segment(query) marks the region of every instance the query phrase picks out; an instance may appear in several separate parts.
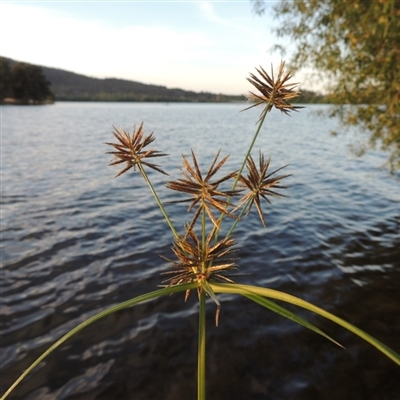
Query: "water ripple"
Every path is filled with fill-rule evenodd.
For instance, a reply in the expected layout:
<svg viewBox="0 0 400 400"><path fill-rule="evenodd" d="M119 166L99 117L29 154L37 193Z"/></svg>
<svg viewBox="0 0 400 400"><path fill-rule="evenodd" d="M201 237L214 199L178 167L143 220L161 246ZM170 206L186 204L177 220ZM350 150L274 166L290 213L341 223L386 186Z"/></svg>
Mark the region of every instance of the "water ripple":
<svg viewBox="0 0 400 400"><path fill-rule="evenodd" d="M119 169L106 168L109 160L104 143L111 140L111 124L129 128L145 119L145 130L156 133L155 147L170 154L159 162L173 180L180 177L181 153L189 157L191 148L197 153L200 164L207 169L220 146L224 155L230 153L225 171L237 168L258 116L256 110L240 114L241 104L124 104L62 103L49 107L5 107L3 111L2 214L1 347L2 391L44 350L67 331L94 314L137 295L156 289L168 264L158 255L171 256L172 236L139 173L113 178ZM272 157L271 168L277 168L288 163L288 197L264 205L267 228L262 227L255 212L237 226L234 236L238 243L239 282L257 284L291 293L339 314L400 351L399 288L400 280L400 184L379 167L387 156L376 151L358 160L347 150L353 136L331 137L328 133L336 121L317 119L311 112L325 106L311 106L289 119L273 112L256 146ZM399 389L393 364L346 332L303 311L299 313L343 342L348 352L333 348L329 343L298 326L231 294L219 297L222 304L221 325L213 328L215 304L208 303L208 386L211 397L222 399L240 398L299 399L395 399ZM15 399L151 399L163 394L165 399L195 398L197 301L194 293L185 304L181 294L151 301L117 313L87 328L53 354L15 391ZM182 231L188 219L187 204L166 205L177 231ZM162 201L176 200L180 195L167 190L162 175L149 173Z"/></svg>

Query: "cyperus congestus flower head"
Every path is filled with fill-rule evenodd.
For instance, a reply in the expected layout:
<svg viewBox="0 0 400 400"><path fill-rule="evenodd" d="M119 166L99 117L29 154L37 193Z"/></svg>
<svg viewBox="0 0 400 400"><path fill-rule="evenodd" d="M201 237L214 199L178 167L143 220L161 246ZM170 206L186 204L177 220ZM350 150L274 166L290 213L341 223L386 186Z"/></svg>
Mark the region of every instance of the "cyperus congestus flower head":
<svg viewBox="0 0 400 400"><path fill-rule="evenodd" d="M171 269L161 274L170 276L164 282L168 287L182 284L195 283L199 284L197 290L199 298L204 290L208 293L217 305L217 309L215 319L217 327L220 310L220 304L208 283L217 282L233 283L227 272L236 268L235 259L231 257L232 253L236 252L234 239L227 237L218 241L216 234L218 229L214 226L205 239L199 239L193 229L186 225L186 234L176 237L172 250L177 259L173 260L160 256L171 263ZM189 295L190 290L186 291L185 302Z"/></svg>
<svg viewBox="0 0 400 400"><path fill-rule="evenodd" d="M259 159L259 170L257 167L252 157L250 156L247 161L247 165L248 173L247 177L240 175L238 187L246 188L250 191L241 198L238 208L244 205L247 207L247 215L254 204L255 204L261 220L265 228L266 224L261 206L261 198L265 199L270 204L269 196L276 197L287 197L275 191L278 189L285 189L288 187L280 185L280 181L285 178L291 175L281 175L275 176L275 174L286 166L277 169L271 172L268 172L271 158L265 161L263 155L260 150Z"/></svg>
<svg viewBox="0 0 400 400"><path fill-rule="evenodd" d="M142 166L144 165L166 175L169 175L161 169L158 165L150 163L143 160L150 158L165 156L162 152L152 149L147 149L145 148L155 140L153 133L147 136L144 136L143 121L138 129L134 126L131 136L121 128L118 129L114 127L113 133L119 143L105 143L111 146L117 151L108 152L106 153L114 155L114 158L109 165L115 165L123 163L127 164L116 176L120 175L132 168L135 170L137 166Z"/></svg>
<svg viewBox="0 0 400 400"><path fill-rule="evenodd" d="M211 180L224 164L229 156L224 157L217 165L217 163L220 152L217 153L204 179L201 172L194 151L191 152L193 163L193 167L183 155L183 168L180 168L185 179L180 179L173 181L167 183L167 187L174 190L190 194L192 197L188 199L173 201L170 203L183 202L190 202L189 211L194 207L198 205L188 229L189 232L194 225L203 208L216 228L218 224L217 218L213 214L211 210L213 208L226 215L235 218L227 209L231 205L227 200L238 194L238 190L219 190L219 185L224 182L232 178L236 175L237 171L228 174L217 180Z"/></svg>
<svg viewBox="0 0 400 400"><path fill-rule="evenodd" d="M233 247L235 243L233 239L227 237L215 243L216 226L212 230L208 235L204 244L191 227L187 226L185 235L176 238L172 248L176 261L165 257L161 257L172 263L171 270L162 273L171 276L164 281L169 286L188 283L199 282L199 284L202 280L211 281L233 282L224 274L229 270L236 269L235 260L231 258L231 254L236 251Z"/></svg>
<svg viewBox="0 0 400 400"><path fill-rule="evenodd" d="M293 77L289 72L285 74L284 71L285 62L281 62L276 78L271 65L271 76L261 67L256 69L260 77L251 73L249 78L246 79L257 89L259 93L250 92L247 96L249 102L255 103L246 109L246 110L259 105L265 105L267 112L271 110L273 106L288 115L290 111L298 111L296 110L303 107L294 106L290 103L292 99L299 95L299 91L295 90L297 83L287 83Z"/></svg>

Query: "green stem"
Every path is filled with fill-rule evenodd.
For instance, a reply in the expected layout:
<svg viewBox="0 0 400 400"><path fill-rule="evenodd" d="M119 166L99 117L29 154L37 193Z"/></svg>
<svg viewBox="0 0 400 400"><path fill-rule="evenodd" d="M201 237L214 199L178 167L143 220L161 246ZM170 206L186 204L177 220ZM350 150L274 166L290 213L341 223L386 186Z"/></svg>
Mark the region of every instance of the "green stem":
<svg viewBox="0 0 400 400"><path fill-rule="evenodd" d="M164 207L155 190L150 180L141 163L137 164L141 173L143 177L147 183L159 207L161 211L175 238L176 239L179 237Z"/></svg>
<svg viewBox="0 0 400 400"><path fill-rule="evenodd" d="M250 155L255 143L260 131L263 124L265 120L266 116L271 109L270 104L268 104L264 109L260 117L257 129L254 135L247 152L240 169L238 173L232 188L233 191L236 187L240 177L246 165L248 159Z"/></svg>
<svg viewBox="0 0 400 400"><path fill-rule="evenodd" d="M242 215L244 215L246 212L250 204L251 200L249 199L244 206L243 206L241 211L237 218L232 225L226 236L226 238L229 238L232 234L238 223L241 219Z"/></svg>
<svg viewBox="0 0 400 400"><path fill-rule="evenodd" d="M206 396L205 389L206 391L206 383L205 381L206 373L205 369L206 365L205 357L206 343L206 301L205 292L202 287L200 292L199 313L199 325L198 348L198 400L205 400Z"/></svg>
<svg viewBox="0 0 400 400"><path fill-rule="evenodd" d="M206 212L204 207L203 205L202 214L202 250L203 260L205 259L206 245ZM206 271L206 264L205 260L202 264L202 273L203 275Z"/></svg>
<svg viewBox="0 0 400 400"><path fill-rule="evenodd" d="M251 142L236 178L233 184L232 189L233 190L235 189L245 167L248 159L250 155L258 136L262 126L268 113L272 108L272 104L267 104L261 114L256 131ZM237 225L237 221L235 221L229 232L228 236L230 236ZM221 226L224 215L222 212L219 221L219 226ZM219 230L215 236L215 243L217 242L219 234ZM231 197L228 197L226 202L230 203ZM241 212L240 216L243 214Z"/></svg>

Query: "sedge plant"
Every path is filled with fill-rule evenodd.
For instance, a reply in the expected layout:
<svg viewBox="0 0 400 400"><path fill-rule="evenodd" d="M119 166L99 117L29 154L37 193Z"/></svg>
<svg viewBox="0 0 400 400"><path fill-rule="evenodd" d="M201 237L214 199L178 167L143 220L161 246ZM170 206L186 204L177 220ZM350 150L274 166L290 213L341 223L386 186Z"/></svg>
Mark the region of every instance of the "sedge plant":
<svg viewBox="0 0 400 400"><path fill-rule="evenodd" d="M172 252L175 258L162 257L171 265L163 274L160 289L139 296L112 307L88 319L64 335L36 360L14 383L0 399L5 400L16 386L44 359L59 346L89 325L115 312L151 299L184 291L186 300L191 291L195 291L199 299L197 399L202 400L206 398L206 297L212 298L216 305L215 324L218 326L221 306L217 294L222 293L237 294L245 297L264 307L309 329L342 347L339 343L318 328L274 301L276 300L309 310L330 320L359 336L400 366L400 355L373 337L346 321L304 300L283 292L258 286L234 283L234 271L238 269L235 253L237 249L234 233L236 227L254 208L258 214L261 222L266 227L262 204L263 200L270 203L270 198L284 196L281 191L288 187L280 183L291 175L280 172L286 165L270 172L270 161L259 151L258 160L253 158L252 151L265 120L272 109L276 108L286 115L302 107L291 105L291 100L298 95L297 84L289 83L292 74L284 72L284 61L275 75L272 66L270 75L261 67L247 79L257 91L247 94L251 104L246 110L253 107L261 107L261 113L247 151L239 169L218 177L229 156L220 157L219 150L206 173L202 172L197 157L192 150L189 158L182 155L181 179L166 182L167 188L188 196L169 203L187 202L190 218L180 234L166 211L166 203L161 200L148 175L150 169L168 176L160 165L154 163L152 159L167 156L162 152L149 147L155 140L153 133L145 137L143 123L129 135L125 130L114 128L113 133L117 143L106 143L113 147L111 165L123 165L117 177L131 170L138 172L148 185L173 236ZM228 227L222 230L223 225Z"/></svg>

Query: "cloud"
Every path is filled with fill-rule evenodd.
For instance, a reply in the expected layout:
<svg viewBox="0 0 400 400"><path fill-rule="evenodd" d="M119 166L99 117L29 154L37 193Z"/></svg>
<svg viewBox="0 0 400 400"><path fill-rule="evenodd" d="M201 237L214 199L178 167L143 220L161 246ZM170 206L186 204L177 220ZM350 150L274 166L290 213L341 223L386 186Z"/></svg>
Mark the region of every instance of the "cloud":
<svg viewBox="0 0 400 400"><path fill-rule="evenodd" d="M180 5L168 8L169 14L158 13L156 18L137 20L141 22L130 24L127 18L122 27L114 16L107 17L103 20L79 16L78 8L73 7L74 14L49 8L29 5L25 3L0 3L0 34L3 39L0 54L17 60L45 66L59 68L94 77L113 77L191 90L219 92L231 94L245 93L248 89L245 78L254 66L272 62L271 57L266 54L270 38L259 33L265 28L265 22L259 19L255 25L243 12L243 3L223 3L225 6L204 1L195 3L192 8L182 8L187 12L185 21L181 25L176 19L171 22L171 13L179 13ZM200 22L196 11L196 6L202 17ZM219 17L218 13L223 13L224 18Z"/></svg>
<svg viewBox="0 0 400 400"><path fill-rule="evenodd" d="M237 13L229 14L232 16L223 18L217 12L215 6L212 2L206 1L200 1L199 5L201 13L206 20L218 26L230 29L232 33L234 32L238 33L238 32L247 34L255 37L260 34L259 28L254 28L251 26L249 26L249 19L252 17L241 14L235 14ZM233 1L226 3L222 3L222 5L228 5L231 11L239 3ZM223 8L225 15L229 15L226 8ZM261 18L256 21L260 22Z"/></svg>
<svg viewBox="0 0 400 400"><path fill-rule="evenodd" d="M199 3L199 4L201 11L205 18L209 21L217 24L220 25L226 26L230 26L230 23L226 20L217 15L213 5L209 2L203 1Z"/></svg>
<svg viewBox="0 0 400 400"><path fill-rule="evenodd" d="M2 12L0 33L3 38L8 37L3 41L1 51L4 56L43 65L62 68L93 75L110 75L111 70L114 75L124 74L129 70L134 70L142 73L155 68L161 69L168 63L178 64L185 59L189 58L194 59L202 57L202 53L212 44L205 34L194 30L183 33L171 28L155 26L139 26L120 27L108 25L102 21L91 20L87 21L77 19L68 14L31 6L5 4L0 7Z"/></svg>

